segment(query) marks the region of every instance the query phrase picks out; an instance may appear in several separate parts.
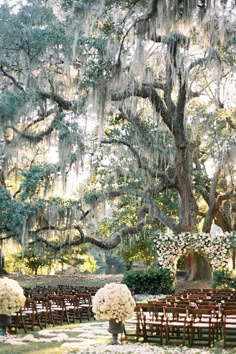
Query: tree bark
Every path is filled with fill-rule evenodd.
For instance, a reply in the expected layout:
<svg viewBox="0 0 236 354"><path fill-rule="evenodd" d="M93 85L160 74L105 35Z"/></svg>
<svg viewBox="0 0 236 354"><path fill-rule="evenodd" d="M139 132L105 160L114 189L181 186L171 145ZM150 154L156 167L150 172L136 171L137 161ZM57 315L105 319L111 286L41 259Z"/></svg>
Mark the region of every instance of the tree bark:
<svg viewBox="0 0 236 354"><path fill-rule="evenodd" d="M184 257L186 269L186 280L194 281L199 280L211 280L212 274L212 270L210 265L207 259L204 255L201 255L194 251L191 251Z"/></svg>

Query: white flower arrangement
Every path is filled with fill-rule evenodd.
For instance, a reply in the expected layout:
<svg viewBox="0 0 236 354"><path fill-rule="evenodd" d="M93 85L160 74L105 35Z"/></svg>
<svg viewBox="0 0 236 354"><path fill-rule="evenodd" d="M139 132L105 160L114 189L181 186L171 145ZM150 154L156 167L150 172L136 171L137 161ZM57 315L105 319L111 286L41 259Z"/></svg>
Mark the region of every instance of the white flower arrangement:
<svg viewBox="0 0 236 354"><path fill-rule="evenodd" d="M185 254L188 250L193 249L199 252L204 252L208 258L213 268L214 269L227 267L228 259L232 245L236 244L236 232L227 233L229 232L216 234L216 235L204 233L200 234L193 234L188 232L177 235L171 234L165 235L157 234L155 241L157 252L157 256L158 262L160 267L164 268L168 268L174 272L175 270L176 262L180 255Z"/></svg>
<svg viewBox="0 0 236 354"><path fill-rule="evenodd" d="M113 319L117 322L123 322L128 319L131 318L136 304L128 287L124 284L111 283L106 285L97 291L92 301L93 307L92 309L95 314L95 318L99 320L108 320Z"/></svg>
<svg viewBox="0 0 236 354"><path fill-rule="evenodd" d="M23 289L22 288L18 283L18 282L12 279L6 278L8 277L2 277L4 278L0 278L0 314L9 315L10 315L17 311L23 306L25 302L25 298Z"/></svg>

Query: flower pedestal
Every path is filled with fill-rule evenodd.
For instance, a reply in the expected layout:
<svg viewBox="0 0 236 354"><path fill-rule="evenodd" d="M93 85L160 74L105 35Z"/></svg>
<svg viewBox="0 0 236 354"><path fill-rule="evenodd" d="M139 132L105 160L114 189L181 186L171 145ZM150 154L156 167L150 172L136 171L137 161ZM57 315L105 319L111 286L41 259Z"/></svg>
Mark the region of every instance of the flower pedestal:
<svg viewBox="0 0 236 354"><path fill-rule="evenodd" d="M7 327L11 325L11 317L9 315L1 314L0 315L0 336L7 336Z"/></svg>
<svg viewBox="0 0 236 354"><path fill-rule="evenodd" d="M118 335L119 333L123 333L123 327L122 322L117 322L113 319L110 319L109 322L109 326L108 330L112 335L112 340L110 344L113 345L117 345L121 343L118 340Z"/></svg>
<svg viewBox="0 0 236 354"><path fill-rule="evenodd" d="M108 330L112 335L112 342L109 344L120 344L118 340L118 334L123 332L123 323L132 317L136 304L134 299L129 289L125 284L110 283L101 288L97 291L92 301L93 305L92 310L95 315L95 318L99 320L109 320L109 326Z"/></svg>

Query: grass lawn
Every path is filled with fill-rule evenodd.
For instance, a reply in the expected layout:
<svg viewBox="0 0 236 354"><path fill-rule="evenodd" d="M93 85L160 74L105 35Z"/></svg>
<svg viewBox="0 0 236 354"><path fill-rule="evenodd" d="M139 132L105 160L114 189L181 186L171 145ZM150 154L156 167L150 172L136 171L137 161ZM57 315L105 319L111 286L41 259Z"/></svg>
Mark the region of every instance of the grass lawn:
<svg viewBox="0 0 236 354"><path fill-rule="evenodd" d="M63 285L82 286L97 286L101 287L108 283L116 282L120 283L124 275L120 274L118 275L69 275L71 276L65 275L39 275L33 276L11 275L7 276L17 281L18 281L21 286L25 287L46 286L50 285L51 286Z"/></svg>

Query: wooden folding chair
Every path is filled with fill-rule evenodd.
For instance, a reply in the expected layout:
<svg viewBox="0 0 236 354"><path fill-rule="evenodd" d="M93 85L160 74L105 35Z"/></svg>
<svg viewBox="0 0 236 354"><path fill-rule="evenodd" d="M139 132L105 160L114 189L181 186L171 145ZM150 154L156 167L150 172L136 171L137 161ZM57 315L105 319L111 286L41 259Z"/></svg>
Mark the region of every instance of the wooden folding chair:
<svg viewBox="0 0 236 354"><path fill-rule="evenodd" d="M151 342L162 345L166 341L166 337L167 333L166 330L165 309L161 306L162 307L156 306L152 306L148 306L142 307L142 321L143 333L144 341L147 342Z"/></svg>
<svg viewBox="0 0 236 354"><path fill-rule="evenodd" d="M121 338L122 341L135 341L144 340L143 323L143 318L141 308L137 305L135 309L134 308L134 313L131 319L125 321L123 325L123 334Z"/></svg>
<svg viewBox="0 0 236 354"><path fill-rule="evenodd" d="M25 324L27 328L31 329L29 330L34 330L34 327L37 326L41 329L42 329L42 326L40 321L40 317L38 313L36 303L34 299L30 298L26 298L26 300L24 306L23 308L22 306L21 313Z"/></svg>
<svg viewBox="0 0 236 354"><path fill-rule="evenodd" d="M212 304L208 303L207 305L202 303L199 303L197 308L200 309L212 310L212 322L215 326L215 338L217 341L222 338L222 313L220 305L221 304L211 303Z"/></svg>
<svg viewBox="0 0 236 354"><path fill-rule="evenodd" d="M75 323L75 320L79 320L81 323L81 311L80 302L77 296L75 295L70 295L66 294L68 295L63 295L64 300L66 308L68 318L69 322Z"/></svg>
<svg viewBox="0 0 236 354"><path fill-rule="evenodd" d="M189 337L190 321L188 315L188 308L186 307L168 307L165 309L166 313L165 317L166 319L166 344L169 345L175 344L176 345L184 345L189 341Z"/></svg>
<svg viewBox="0 0 236 354"><path fill-rule="evenodd" d="M223 344L224 348L229 347L236 347L236 308L234 308L229 309L224 309L223 312Z"/></svg>
<svg viewBox="0 0 236 354"><path fill-rule="evenodd" d="M24 319L24 317L22 315L22 309L18 309L20 310L16 312L11 315L11 322L12 322L10 326L8 326L8 329L10 333L12 333L17 334L18 330L23 329L26 334L27 332L27 330L26 325Z"/></svg>
<svg viewBox="0 0 236 354"><path fill-rule="evenodd" d="M69 324L69 320L66 308L65 303L63 296L57 295L48 295L48 299L50 303L52 315L53 315L54 323L56 324L63 325L64 321L65 322Z"/></svg>
<svg viewBox="0 0 236 354"><path fill-rule="evenodd" d="M48 324L49 326L51 323L54 327L55 324L52 311L51 308L51 304L48 298L44 296L40 295L34 295L33 298L35 300L38 314L40 319L41 324L46 328Z"/></svg>
<svg viewBox="0 0 236 354"><path fill-rule="evenodd" d="M215 321L213 321L213 317L214 315L212 310L210 309L189 309L190 323L190 340L189 342L191 347L196 346L205 346L207 345L209 347L214 344L215 332L217 329L217 325Z"/></svg>
<svg viewBox="0 0 236 354"><path fill-rule="evenodd" d="M77 294L77 299L78 297L80 311L81 317L81 319L85 319L89 321L92 315L92 299L91 294L87 293L79 293L81 294Z"/></svg>

